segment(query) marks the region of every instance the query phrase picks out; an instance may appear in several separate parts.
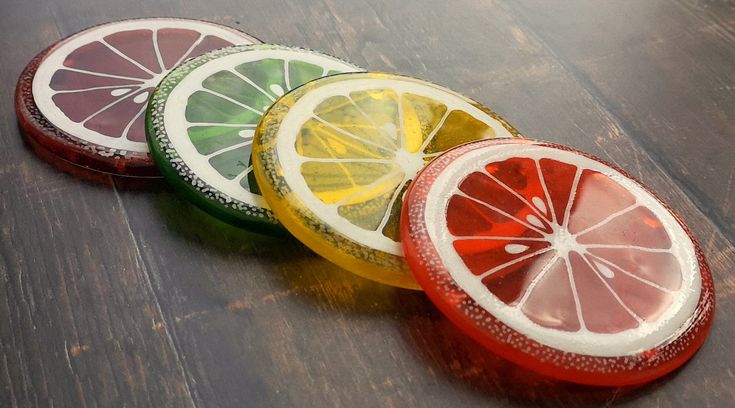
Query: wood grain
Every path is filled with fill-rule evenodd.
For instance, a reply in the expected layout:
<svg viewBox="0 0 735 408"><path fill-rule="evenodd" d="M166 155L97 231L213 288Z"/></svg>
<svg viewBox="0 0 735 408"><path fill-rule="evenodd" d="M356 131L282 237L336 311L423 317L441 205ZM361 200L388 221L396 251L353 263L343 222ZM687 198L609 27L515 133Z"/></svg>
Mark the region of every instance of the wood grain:
<svg viewBox="0 0 735 408"><path fill-rule="evenodd" d="M735 312L735 225L733 173L735 168L735 46L735 10L729 3L712 1L470 1L277 1L141 2L62 0L51 2L9 0L0 15L1 82L0 175L0 406L204 406L559 406L728 406L735 398L735 322L727 318ZM241 28L265 41L320 49L371 69L405 73L446 85L494 108L527 136L567 144L611 160L657 191L683 216L701 242L715 275L718 306L713 332L701 351L684 368L654 383L637 388L605 389L561 383L530 373L484 351L447 322L422 294L378 285L339 270L295 242L251 234L214 220L159 184L146 191L131 191L111 180L99 186L54 170L23 145L16 126L11 99L17 76L29 59L50 43L85 27L115 19L142 16L179 16L200 18Z"/></svg>

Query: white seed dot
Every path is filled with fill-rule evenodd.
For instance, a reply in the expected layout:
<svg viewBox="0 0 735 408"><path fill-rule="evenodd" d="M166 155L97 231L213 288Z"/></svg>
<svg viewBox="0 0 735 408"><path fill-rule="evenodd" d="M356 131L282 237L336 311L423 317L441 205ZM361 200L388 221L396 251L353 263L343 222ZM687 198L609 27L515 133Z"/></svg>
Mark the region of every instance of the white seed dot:
<svg viewBox="0 0 735 408"><path fill-rule="evenodd" d="M602 263L595 261L593 261L598 270L601 274L607 278L613 278L615 274L614 273L608 266Z"/></svg>
<svg viewBox="0 0 735 408"><path fill-rule="evenodd" d="M284 90L283 89L279 84L271 84L269 88L271 91L272 92L278 96L282 96L284 94Z"/></svg>
<svg viewBox="0 0 735 408"><path fill-rule="evenodd" d="M148 100L148 97L149 93L147 92L143 92L135 97L133 100L136 103L142 103Z"/></svg>
<svg viewBox="0 0 735 408"><path fill-rule="evenodd" d="M533 215L528 215L526 218L527 221L531 224L535 226L540 228L544 228L544 225L539 218Z"/></svg>
<svg viewBox="0 0 735 408"><path fill-rule="evenodd" d="M547 214L547 210L546 206L544 202L541 198L537 197L533 197L532 200L533 203L542 213Z"/></svg>
<svg viewBox="0 0 735 408"><path fill-rule="evenodd" d="M132 89L127 88L123 88L121 89L114 89L109 93L113 96L120 96L125 94L129 92Z"/></svg>
<svg viewBox="0 0 735 408"><path fill-rule="evenodd" d="M510 254L517 254L521 253L525 251L529 248L527 245L517 244L509 244L505 246L505 251Z"/></svg>

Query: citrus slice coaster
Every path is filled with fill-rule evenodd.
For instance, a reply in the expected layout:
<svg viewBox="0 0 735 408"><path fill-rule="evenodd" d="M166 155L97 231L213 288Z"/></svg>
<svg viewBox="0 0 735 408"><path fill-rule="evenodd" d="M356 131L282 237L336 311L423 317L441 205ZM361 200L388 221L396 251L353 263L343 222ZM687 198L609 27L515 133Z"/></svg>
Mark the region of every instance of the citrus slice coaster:
<svg viewBox="0 0 735 408"><path fill-rule="evenodd" d="M647 189L619 169L589 155L562 146L523 140L507 141L481 141L461 146L439 157L420 173L406 194L401 222L401 236L409 267L433 302L456 324L488 348L521 365L559 379L593 385L619 386L645 382L663 375L683 364L703 344L714 314L714 290L711 275L698 243L680 218Z"/></svg>
<svg viewBox="0 0 735 408"><path fill-rule="evenodd" d="M358 67L333 57L305 49L272 45L231 46L214 51L188 61L177 68L161 82L151 98L147 119L147 132L152 155L165 178L187 197L206 211L227 221L265 232L284 232L257 189L250 162L251 148L255 129L263 114L279 96L311 80L336 73L358 71Z"/></svg>
<svg viewBox="0 0 735 408"><path fill-rule="evenodd" d="M149 96L153 89L168 72L184 60L218 48L235 44L252 44L260 41L244 33L228 27L202 21L168 18L147 18L114 22L93 27L59 41L35 57L21 74L16 91L16 111L23 134L35 148L47 157L57 156L62 160L90 170L124 176L150 177L160 176L149 155L145 137L144 113Z"/></svg>
<svg viewBox="0 0 735 408"><path fill-rule="evenodd" d="M381 73L350 73L316 80L284 96L267 112L256 131L253 147L253 161L255 176L265 198L283 225L294 235L313 250L341 267L364 277L395 286L419 289L405 263L400 244L398 222L403 194L408 183L428 161L450 147L473 140L518 135L517 131L488 109L452 91L417 79Z"/></svg>

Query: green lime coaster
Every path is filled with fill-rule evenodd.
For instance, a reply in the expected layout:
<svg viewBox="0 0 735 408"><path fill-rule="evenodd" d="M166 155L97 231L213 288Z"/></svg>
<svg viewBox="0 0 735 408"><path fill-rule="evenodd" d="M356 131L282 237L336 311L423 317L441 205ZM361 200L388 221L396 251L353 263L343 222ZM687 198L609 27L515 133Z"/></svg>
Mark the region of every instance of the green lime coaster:
<svg viewBox="0 0 735 408"><path fill-rule="evenodd" d="M185 62L164 78L151 96L146 117L146 133L152 157L166 179L185 197L209 213L233 224L244 226L259 232L280 232L284 231L258 190L253 174L250 156L254 132L262 116L278 98L288 91L314 79L338 73L361 71L358 67L333 57L309 50L275 45L231 46L213 51Z"/></svg>

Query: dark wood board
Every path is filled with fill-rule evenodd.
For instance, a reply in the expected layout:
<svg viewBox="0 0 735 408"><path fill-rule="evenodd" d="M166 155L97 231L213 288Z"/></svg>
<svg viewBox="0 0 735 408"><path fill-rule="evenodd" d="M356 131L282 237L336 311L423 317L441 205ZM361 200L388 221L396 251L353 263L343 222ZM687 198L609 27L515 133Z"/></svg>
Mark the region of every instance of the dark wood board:
<svg viewBox="0 0 735 408"><path fill-rule="evenodd" d="M735 316L735 180L735 7L722 1L469 1L253 1L213 0L208 2L79 0L31 1L5 0L0 18L0 142L0 407L92 406L217 407L252 406L626 406L730 406L735 399ZM718 308L711 336L690 364L655 383L632 389L593 388L561 383L537 376L488 353L456 330L421 293L381 286L343 272L294 241L258 236L221 223L183 201L163 184L153 182L148 190L130 190L113 181L91 184L55 170L23 144L16 125L12 97L17 77L30 58L54 41L93 24L139 16L177 16L199 18L241 28L265 41L320 49L371 69L409 74L445 85L493 107L527 136L571 145L616 163L653 188L681 214L702 243L716 281Z"/></svg>

